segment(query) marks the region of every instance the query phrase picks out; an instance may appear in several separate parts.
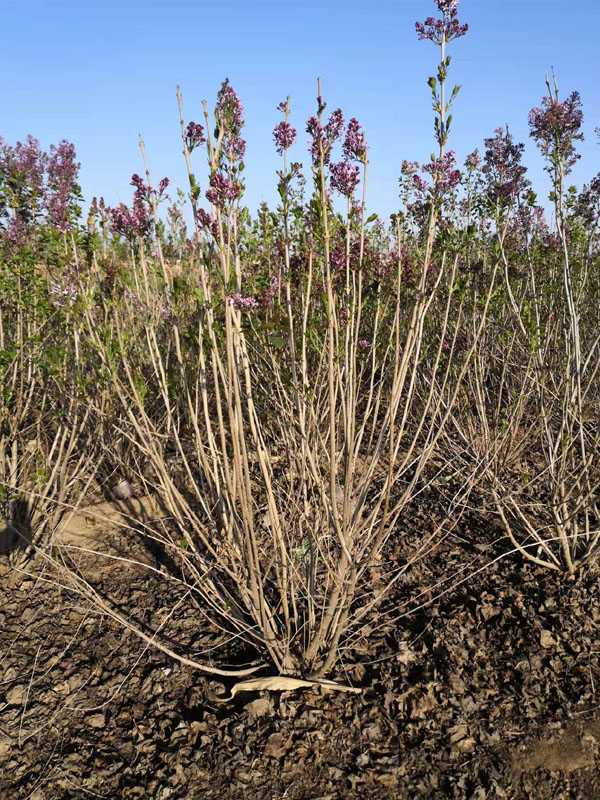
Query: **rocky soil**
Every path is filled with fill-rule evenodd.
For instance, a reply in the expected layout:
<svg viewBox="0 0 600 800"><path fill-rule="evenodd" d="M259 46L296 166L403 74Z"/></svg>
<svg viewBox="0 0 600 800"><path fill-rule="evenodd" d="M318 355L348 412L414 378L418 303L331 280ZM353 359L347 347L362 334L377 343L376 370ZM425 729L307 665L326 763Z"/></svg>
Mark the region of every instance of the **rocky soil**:
<svg viewBox="0 0 600 800"><path fill-rule="evenodd" d="M414 614L374 629L367 644L342 656L335 679L362 688L361 694L343 694L322 688L289 692L240 693L230 702L219 702L232 688L177 663L119 627L73 593L46 581L50 574L42 567L29 578L16 573L3 555L0 577L0 796L6 800L64 800L140 798L151 800L245 800L330 800L352 798L512 800L600 800L600 600L598 572L590 569L571 582L505 557ZM97 569L97 585L141 621L156 625L172 605L171 585L159 574L117 563ZM458 574L471 559L475 567L488 561L491 553L469 554L461 542L449 540L410 576L414 587L450 573ZM182 652L206 651L215 637L187 607L169 621L169 637ZM398 592L412 591L407 583Z"/></svg>

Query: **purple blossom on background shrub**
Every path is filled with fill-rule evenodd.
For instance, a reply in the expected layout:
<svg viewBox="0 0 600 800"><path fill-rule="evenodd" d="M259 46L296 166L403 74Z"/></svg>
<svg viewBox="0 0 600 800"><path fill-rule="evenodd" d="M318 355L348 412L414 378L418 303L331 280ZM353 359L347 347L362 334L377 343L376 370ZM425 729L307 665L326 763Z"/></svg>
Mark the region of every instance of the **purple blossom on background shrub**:
<svg viewBox="0 0 600 800"><path fill-rule="evenodd" d="M292 162L290 165L290 174L295 178L302 179L303 175L301 171L302 167L302 164L298 162Z"/></svg>
<svg viewBox="0 0 600 800"><path fill-rule="evenodd" d="M320 149L322 150L324 163L329 163L331 146L340 138L343 131L344 123L344 118L341 109L336 109L330 116L325 126L321 125L316 117L312 116L308 119L306 130L310 136L309 142L312 158L315 165L319 163L320 159Z"/></svg>
<svg viewBox="0 0 600 800"><path fill-rule="evenodd" d="M348 124L346 135L343 145L343 152L346 159L350 160L354 159L358 161L365 162L368 148L364 132L362 131L359 123L355 118L351 118Z"/></svg>
<svg viewBox="0 0 600 800"><path fill-rule="evenodd" d="M370 342L368 340L364 339L360 339L358 342L358 347L363 350L367 350L370 346Z"/></svg>
<svg viewBox="0 0 600 800"><path fill-rule="evenodd" d="M276 125L273 132L273 136L278 154L281 155L294 143L297 133L296 129L287 121L282 121Z"/></svg>
<svg viewBox="0 0 600 800"><path fill-rule="evenodd" d="M413 187L420 196L424 196L429 190L429 184L420 176L415 174L412 179L412 183Z"/></svg>
<svg viewBox="0 0 600 800"><path fill-rule="evenodd" d="M244 108L236 92L229 84L229 80L225 79L217 95L217 100L215 108L215 114L218 130L223 131L223 147L231 161L243 160L246 150L246 142L240 136L241 130L244 124Z"/></svg>
<svg viewBox="0 0 600 800"><path fill-rule="evenodd" d="M61 140L58 146L51 145L48 161L48 186L49 192L47 200L48 219L51 225L63 232L70 230L71 226L70 218L70 207L69 202L73 194L79 190L76 181L80 167L79 163L75 162L75 150L74 145L65 140Z"/></svg>
<svg viewBox="0 0 600 800"><path fill-rule="evenodd" d="M442 19L437 19L431 16L426 19L424 23L416 22L415 27L419 40L428 39L437 44L441 44L442 41L449 42L465 35L468 30L468 24L461 24L457 18L458 0L436 0L437 7L442 14Z"/></svg>
<svg viewBox="0 0 600 800"><path fill-rule="evenodd" d="M135 187L142 195L148 195L150 191L150 188L136 172L131 178L130 185Z"/></svg>
<svg viewBox="0 0 600 800"><path fill-rule="evenodd" d="M481 158L477 148L466 157L464 165L469 171L473 171L479 168L481 164Z"/></svg>
<svg viewBox="0 0 600 800"><path fill-rule="evenodd" d="M590 226L595 226L600 219L600 172L591 181L589 185L584 185L583 189L579 195L575 207L575 213L582 219L584 223Z"/></svg>
<svg viewBox="0 0 600 800"><path fill-rule="evenodd" d="M574 91L567 100L561 102L556 98L547 96L542 99L542 108L535 107L530 111L528 120L530 129L530 136L535 140L543 155L550 159L554 167L562 162L565 174L569 173L576 162L581 156L575 152L573 142L584 138L580 130L583 120L583 115L579 93Z"/></svg>
<svg viewBox="0 0 600 800"><path fill-rule="evenodd" d="M18 216L9 220L2 234L3 241L10 249L22 241L25 235L25 226L22 219Z"/></svg>
<svg viewBox="0 0 600 800"><path fill-rule="evenodd" d="M233 201L238 198L241 192L241 188L239 184L230 181L219 173L213 173L209 181L211 189L207 190L205 196L212 204L220 208L224 207L227 201Z"/></svg>
<svg viewBox="0 0 600 800"><path fill-rule="evenodd" d="M7 144L4 139L0 136L0 179L8 184L10 190L19 194L25 192L29 197L34 196L41 197L44 193L44 176L47 163L47 156L41 150L38 140L28 134L25 143L17 142L14 148Z"/></svg>
<svg viewBox="0 0 600 800"><path fill-rule="evenodd" d="M401 168L401 174L407 176L411 176L417 173L420 168L420 165L418 161L410 162L405 159L402 163Z"/></svg>
<svg viewBox="0 0 600 800"><path fill-rule="evenodd" d="M136 189L133 200L133 206L131 210L122 202L118 208L110 209L112 228L115 233L123 235L132 241L137 237L144 237L150 232L151 224L148 207L151 191L149 187L138 174L133 174L130 183Z"/></svg>
<svg viewBox="0 0 600 800"><path fill-rule="evenodd" d="M196 219L201 229L210 233L217 239L219 236L219 229L217 221L212 218L211 214L206 211L205 209L199 208L196 213Z"/></svg>
<svg viewBox="0 0 600 800"><path fill-rule="evenodd" d="M456 160L454 151L448 151L445 155L429 163L423 165L422 171L431 175L433 182L433 188L436 195L441 196L453 191L458 185L461 179L461 174L460 170L456 169Z"/></svg>
<svg viewBox="0 0 600 800"><path fill-rule="evenodd" d="M168 177L160 180L157 189L153 189L135 172L131 178L130 185L135 187L132 210L122 203L116 208L109 209L111 217L112 228L114 232L123 235L132 241L137 237L144 237L150 232L152 224L149 208L151 202L160 200L169 184Z"/></svg>
<svg viewBox="0 0 600 800"><path fill-rule="evenodd" d="M520 163L524 149L524 144L515 144L508 129L497 128L494 137L485 139L484 143L486 148L482 170L487 182L487 194L492 203L509 203L515 200L522 191L530 184L524 177L528 169Z"/></svg>
<svg viewBox="0 0 600 800"><path fill-rule="evenodd" d="M190 122L187 127L186 132L186 144L190 153L197 147L206 143L206 137L204 133L204 129L202 125L194 122Z"/></svg>
<svg viewBox="0 0 600 800"><path fill-rule="evenodd" d="M157 194L159 198L162 196L166 189L169 185L170 182L168 178L165 177L160 180L158 185Z"/></svg>
<svg viewBox="0 0 600 800"><path fill-rule="evenodd" d="M270 285L261 292L258 304L261 309L267 309L272 308L275 295L279 288L279 282L277 276L272 275L270 279Z"/></svg>
<svg viewBox="0 0 600 800"><path fill-rule="evenodd" d="M169 179L165 177L160 180L157 189L153 189L147 184L143 180L138 174L133 174L131 179L130 184L136 188L135 196L138 202L151 202L151 198L152 194L159 202L170 183Z"/></svg>
<svg viewBox="0 0 600 800"><path fill-rule="evenodd" d="M347 160L342 162L331 164L330 169L330 179L332 188L337 191L342 195L348 198L352 196L359 182L359 167L351 164Z"/></svg>
<svg viewBox="0 0 600 800"><path fill-rule="evenodd" d="M327 163L329 159L328 147L326 138L322 127L316 117L312 116L307 121L306 131L310 136L309 142L313 163L318 165L320 157L320 149L323 153L324 162Z"/></svg>
<svg viewBox="0 0 600 800"><path fill-rule="evenodd" d="M204 208L199 208L196 212L196 218L200 226L204 229L210 229L213 223L213 219L211 215Z"/></svg>
<svg viewBox="0 0 600 800"><path fill-rule="evenodd" d="M539 206L532 206L524 204L518 208L515 220L515 226L519 228L521 233L532 236L541 237L548 233L548 226L545 217L544 209Z"/></svg>
<svg viewBox="0 0 600 800"><path fill-rule="evenodd" d="M459 0L436 0L436 3L440 11L445 14L449 13L453 10L458 10Z"/></svg>
<svg viewBox="0 0 600 800"><path fill-rule="evenodd" d="M324 132L330 146L342 136L344 125L344 118L341 109L336 109L330 116L324 128Z"/></svg>
<svg viewBox="0 0 600 800"><path fill-rule="evenodd" d="M119 207L110 209L112 225L112 229L115 233L123 235L128 239L132 240L139 236L143 237L149 233L151 226L151 222L145 204L134 202L134 206L131 211L125 204L121 203Z"/></svg>
<svg viewBox="0 0 600 800"><path fill-rule="evenodd" d="M215 109L215 113L219 121L232 133L238 134L243 126L244 122L244 108L236 92L229 83L229 79L225 79L217 95L217 100Z"/></svg>
<svg viewBox="0 0 600 800"><path fill-rule="evenodd" d="M228 304L238 310L251 310L259 307L259 302L252 296L245 297L240 293L233 293L228 298Z"/></svg>
<svg viewBox="0 0 600 800"><path fill-rule="evenodd" d="M338 276L345 272L346 262L346 253L344 247L337 247L331 251L329 259L333 274Z"/></svg>
<svg viewBox="0 0 600 800"><path fill-rule="evenodd" d="M0 220L10 214L10 218L2 234L3 242L11 248L23 241L31 225L46 203L46 188L44 182L47 160L47 156L41 149L38 141L28 134L25 143L17 142L15 147L8 145L4 139L0 136Z"/></svg>

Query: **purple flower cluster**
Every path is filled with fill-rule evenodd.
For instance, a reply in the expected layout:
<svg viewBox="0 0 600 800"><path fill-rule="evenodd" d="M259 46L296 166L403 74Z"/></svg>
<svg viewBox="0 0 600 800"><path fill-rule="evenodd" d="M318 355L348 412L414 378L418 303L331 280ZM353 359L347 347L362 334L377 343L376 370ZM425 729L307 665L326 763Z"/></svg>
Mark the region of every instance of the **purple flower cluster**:
<svg viewBox="0 0 600 800"><path fill-rule="evenodd" d="M12 246L22 241L39 215L46 210L48 224L63 232L70 230L74 198L78 196L80 189L76 182L80 166L75 160L75 147L64 139L57 146L51 145L49 155L42 151L37 140L29 135L24 143L18 142L14 148L9 145L0 136L0 185L4 196L0 198L0 216L7 214L7 210L11 208L11 218L2 236L6 243Z"/></svg>
<svg viewBox="0 0 600 800"><path fill-rule="evenodd" d="M360 339L358 342L358 347L363 350L370 348L370 343L368 340L364 339Z"/></svg>
<svg viewBox="0 0 600 800"><path fill-rule="evenodd" d="M344 124L344 118L341 109L336 109L330 116L325 126L322 126L316 117L311 116L307 122L306 130L310 136L309 142L312 158L315 165L319 163L321 150L323 154L324 163L329 163L331 146L342 136Z"/></svg>
<svg viewBox="0 0 600 800"><path fill-rule="evenodd" d="M217 122L217 130L223 132L223 148L232 162L244 159L247 144L240 136L241 130L244 124L244 109L236 92L229 84L229 80L225 79L218 93L215 109L215 115Z"/></svg>
<svg viewBox="0 0 600 800"><path fill-rule="evenodd" d="M324 131L328 141L331 144L339 139L342 135L345 121L341 109L335 109L330 116L324 128Z"/></svg>
<svg viewBox="0 0 600 800"><path fill-rule="evenodd" d="M130 183L136 189L133 200L133 206L131 210L122 202L118 208L109 209L111 217L113 231L131 240L146 236L151 230L152 221L149 209L153 202L159 201L166 196L165 191L169 184L169 180L165 177L160 180L157 188L153 189L137 174L133 174Z"/></svg>
<svg viewBox="0 0 600 800"><path fill-rule="evenodd" d="M414 175L419 171L420 167L419 162L410 162L405 159L402 163L401 168L401 173L403 176L410 177Z"/></svg>
<svg viewBox="0 0 600 800"><path fill-rule="evenodd" d="M332 271L335 276L339 276L345 271L346 261L345 247L336 247L331 251L329 260Z"/></svg>
<svg viewBox="0 0 600 800"><path fill-rule="evenodd" d="M465 35L468 30L468 24L461 24L457 18L458 0L436 0L438 8L442 15L442 19L436 19L430 16L426 19L424 23L416 22L415 27L419 40L428 39L437 44L441 44L442 41L449 42Z"/></svg>
<svg viewBox="0 0 600 800"><path fill-rule="evenodd" d="M365 135L358 122L355 118L351 118L348 124L346 134L343 145L343 151L344 155L347 160L356 160L364 163L366 160L368 147L366 143Z"/></svg>
<svg viewBox="0 0 600 800"><path fill-rule="evenodd" d="M164 177L159 182L158 187L156 191L159 198L164 194L166 189L169 185L169 183L170 183L168 178Z"/></svg>
<svg viewBox="0 0 600 800"><path fill-rule="evenodd" d="M44 181L47 162L47 155L41 151L38 141L29 135L25 143L17 142L15 148L9 145L0 136L0 217L8 215L8 209L11 209L11 217L2 234L3 242L11 248L22 241L31 225L46 204L46 189Z"/></svg>
<svg viewBox="0 0 600 800"><path fill-rule="evenodd" d="M520 163L524 149L524 144L515 144L508 129L499 128L495 130L495 137L483 140L486 148L482 172L486 178L488 197L494 205L497 203L506 204L514 201L523 190L529 185L529 181L524 178L527 168Z"/></svg>
<svg viewBox="0 0 600 800"><path fill-rule="evenodd" d="M429 191L430 187L428 183L419 175L415 174L412 179L412 183L413 187L417 193L421 198Z"/></svg>
<svg viewBox="0 0 600 800"><path fill-rule="evenodd" d="M187 127L186 132L186 144L190 153L197 147L206 143L206 137L204 133L204 129L202 125L194 122L190 122Z"/></svg>
<svg viewBox="0 0 600 800"><path fill-rule="evenodd" d="M533 206L522 204L518 210L515 219L515 224L520 230L519 232L526 235L536 236L540 238L548 233L548 226L545 218L544 209L539 206Z"/></svg>
<svg viewBox="0 0 600 800"><path fill-rule="evenodd" d="M241 192L241 187L238 183L230 181L220 173L216 172L211 177L209 182L211 188L207 190L205 195L210 203L222 209L228 201L232 202L240 196Z"/></svg>
<svg viewBox="0 0 600 800"><path fill-rule="evenodd" d="M201 207L196 212L196 219L199 225L203 230L211 233L216 238L218 238L219 232L217 221L212 218L211 214Z"/></svg>
<svg viewBox="0 0 600 800"><path fill-rule="evenodd" d="M348 198L352 196L359 182L359 167L351 164L348 160L342 162L330 164L330 180L332 188L337 191L342 195Z"/></svg>
<svg viewBox="0 0 600 800"><path fill-rule="evenodd" d="M575 208L575 213L589 226L595 226L600 218L600 172L591 181L589 185L585 185L578 198Z"/></svg>
<svg viewBox="0 0 600 800"><path fill-rule="evenodd" d="M258 303L261 309L267 309L272 308L274 301L275 295L279 288L279 282L277 276L272 275L270 281L269 286L262 290Z"/></svg>
<svg viewBox="0 0 600 800"><path fill-rule="evenodd" d="M433 182L433 187L435 194L439 197L451 192L457 187L461 179L461 174L460 170L456 169L456 160L454 151L448 151L445 155L427 164L423 165L422 171L431 175ZM423 190L415 184L415 188L422 192ZM418 179L417 175L414 179Z"/></svg>
<svg viewBox="0 0 600 800"><path fill-rule="evenodd" d="M542 108L534 107L529 114L530 137L534 138L544 156L550 159L554 167L562 164L565 175L570 171L580 156L575 151L573 142L584 138L580 130L583 120L583 114L581 110L581 102L579 93L574 91L567 100L561 102L556 98L547 96L542 99Z"/></svg>
<svg viewBox="0 0 600 800"><path fill-rule="evenodd" d="M252 296L245 297L240 293L235 293L228 296L228 304L237 310L251 310L259 307L259 302Z"/></svg>
<svg viewBox="0 0 600 800"><path fill-rule="evenodd" d="M234 89L229 85L229 79L225 79L218 93L215 113L219 121L226 122L229 129L233 132L239 133L244 123L244 110L238 95Z"/></svg>
<svg viewBox="0 0 600 800"><path fill-rule="evenodd" d="M476 149L466 157L464 165L465 165L465 168L472 172L480 167L481 163L481 158L478 149Z"/></svg>
<svg viewBox="0 0 600 800"><path fill-rule="evenodd" d="M153 189L147 184L143 180L138 174L133 174L129 185L136 187L135 198L139 203L146 202L151 202L152 194L158 201L162 198L166 189L169 185L169 179L165 177L160 180L157 189Z"/></svg>
<svg viewBox="0 0 600 800"><path fill-rule="evenodd" d="M79 190L75 182L81 165L75 161L75 150L74 145L62 139L57 148L54 144L50 146L50 155L48 161L48 181L49 195L47 201L47 205L49 222L60 231L66 231L71 229L69 202L74 192Z"/></svg>
<svg viewBox="0 0 600 800"><path fill-rule="evenodd" d="M274 127L273 136L278 154L283 156L283 152L289 148L295 141L297 133L296 129L287 121L282 121Z"/></svg>
<svg viewBox="0 0 600 800"><path fill-rule="evenodd" d="M18 142L13 149L0 136L0 174L12 190L19 192L26 191L31 195L40 197L44 192L44 175L48 158L41 150L38 140L28 135L25 143Z"/></svg>
<svg viewBox="0 0 600 800"><path fill-rule="evenodd" d="M133 241L138 236L143 237L149 233L151 226L150 218L145 203L134 202L132 211L122 202L118 208L111 208L110 211L112 222L112 230L116 233L122 235Z"/></svg>

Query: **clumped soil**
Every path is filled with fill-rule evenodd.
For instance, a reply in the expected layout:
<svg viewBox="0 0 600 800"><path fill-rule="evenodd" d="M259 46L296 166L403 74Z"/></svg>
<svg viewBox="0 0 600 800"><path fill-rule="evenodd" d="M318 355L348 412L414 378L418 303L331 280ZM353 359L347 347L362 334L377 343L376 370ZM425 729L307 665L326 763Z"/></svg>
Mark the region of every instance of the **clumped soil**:
<svg viewBox="0 0 600 800"><path fill-rule="evenodd" d="M80 597L37 578L15 579L3 560L0 614L0 797L10 800L77 800L85 798L175 800L214 798L221 800L332 800L342 798L563 800L600 800L600 602L597 571L589 568L573 582L505 557L412 615L373 630L357 651L344 653L333 678L362 688L362 694L344 694L323 689L276 693L240 693L229 703L218 702L232 687L171 660L86 606ZM117 563L97 569L97 584L125 609L154 626L165 619L163 609L172 606L172 586L159 574ZM418 586L482 565L498 552L469 553L459 540L447 540L398 587L397 603ZM213 645L216 637L188 607L169 621L169 638L179 650L198 653ZM243 655L231 650L230 663Z"/></svg>

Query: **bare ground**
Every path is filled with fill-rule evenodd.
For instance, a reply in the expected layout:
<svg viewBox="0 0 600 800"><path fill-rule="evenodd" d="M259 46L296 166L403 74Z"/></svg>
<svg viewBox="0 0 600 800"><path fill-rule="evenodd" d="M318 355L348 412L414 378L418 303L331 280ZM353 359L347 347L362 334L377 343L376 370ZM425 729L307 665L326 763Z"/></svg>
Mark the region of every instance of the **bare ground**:
<svg viewBox="0 0 600 800"><path fill-rule="evenodd" d="M505 558L412 616L374 630L355 652L344 653L334 678L362 688L361 694L343 694L322 689L277 693L239 693L231 703L217 702L230 688L169 659L94 611L73 594L45 582L41 567L37 578L20 578L7 567L7 556L0 557L0 582L0 797L10 800L78 800L91 797L190 800L213 797L222 800L333 800L340 798L567 800L600 800L600 600L597 571L591 569L573 582ZM95 577L100 588L141 621L157 625L172 604L171 585L159 575L117 563L99 565ZM399 588L398 602L415 588L460 569L474 557L456 540L448 541ZM208 649L216 637L187 606L168 623L173 646L193 654ZM475 556L475 566L489 559L490 551ZM231 650L230 663L245 656Z"/></svg>

